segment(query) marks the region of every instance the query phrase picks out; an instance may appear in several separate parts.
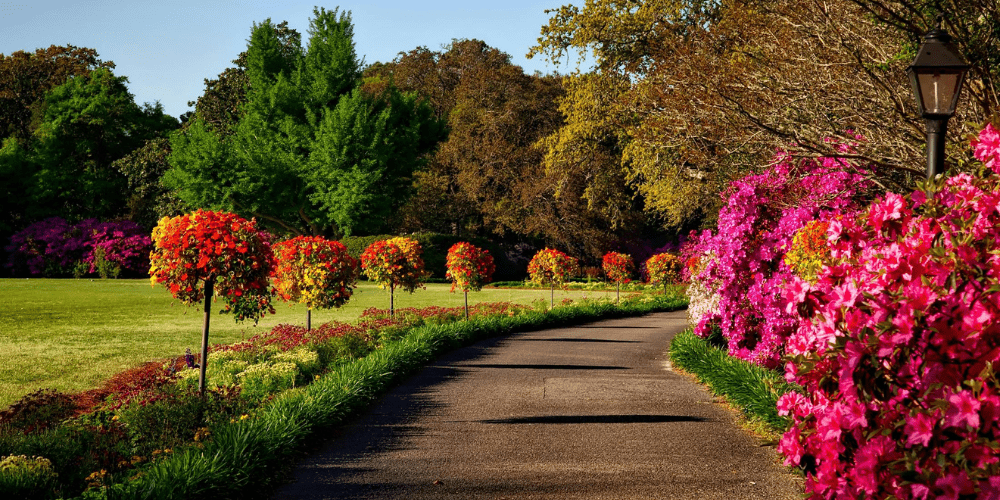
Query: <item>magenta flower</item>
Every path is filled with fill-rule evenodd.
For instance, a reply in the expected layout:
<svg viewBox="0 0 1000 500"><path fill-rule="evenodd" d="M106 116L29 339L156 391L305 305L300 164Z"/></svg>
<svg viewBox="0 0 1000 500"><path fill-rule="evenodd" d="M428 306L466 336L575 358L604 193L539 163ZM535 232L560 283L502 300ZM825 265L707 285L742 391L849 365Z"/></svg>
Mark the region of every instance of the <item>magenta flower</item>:
<svg viewBox="0 0 1000 500"><path fill-rule="evenodd" d="M992 124L988 124L980 133L977 139L973 139L971 143L974 155L977 159L983 162L995 172L1000 173L1000 133L994 128Z"/></svg>
<svg viewBox="0 0 1000 500"><path fill-rule="evenodd" d="M970 391L964 390L957 393L950 394L946 399L949 405L945 415L945 425L952 427L962 427L967 425L973 428L980 428L980 419L979 412L981 404L973 395Z"/></svg>
<svg viewBox="0 0 1000 500"><path fill-rule="evenodd" d="M911 447L918 444L922 446L927 447L934 436L937 420L924 412L919 412L915 415L907 418L905 426L907 438L906 446Z"/></svg>

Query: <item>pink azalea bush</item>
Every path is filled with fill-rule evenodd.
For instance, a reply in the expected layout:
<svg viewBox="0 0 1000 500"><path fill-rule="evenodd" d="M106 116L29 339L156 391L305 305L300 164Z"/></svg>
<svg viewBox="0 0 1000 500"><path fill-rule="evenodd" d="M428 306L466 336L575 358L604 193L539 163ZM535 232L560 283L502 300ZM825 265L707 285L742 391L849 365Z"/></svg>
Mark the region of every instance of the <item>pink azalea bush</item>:
<svg viewBox="0 0 1000 500"><path fill-rule="evenodd" d="M698 256L699 269L694 281L700 298L718 296L718 302L698 309L705 312L697 321L696 333L706 337L717 324L728 343L730 355L769 367L778 367L785 341L797 325L797 318L786 311L780 291L783 283L792 277L791 271L782 261L796 231L813 219L833 213L850 213L857 210L856 198L866 185L863 175L848 168L843 159L821 158L817 160L796 160L779 152L773 166L758 174L749 175L734 183L722 194L727 202L720 212L717 231L692 234L684 253L687 261ZM850 148L845 145L841 149L847 152Z"/></svg>
<svg viewBox="0 0 1000 500"><path fill-rule="evenodd" d="M1000 176L981 178L959 173L941 184L903 196L886 193L859 216L831 219L827 231L830 259L813 282L793 277L785 288L785 313L796 317L796 329L787 344L786 378L804 387L804 394L788 393L778 401L779 412L792 418L792 424L778 444L786 464L805 468L807 493L813 498L905 498L928 499L1000 498L1000 381L995 370L1000 358ZM1000 173L1000 134L989 125L973 143L974 155L995 173Z"/></svg>
<svg viewBox="0 0 1000 500"><path fill-rule="evenodd" d="M85 274L96 273L95 249L101 249L98 253L110 264L119 267L125 276L144 276L148 267L148 255L153 243L147 231L132 221L100 222L95 219L87 219L73 225L59 217L53 217L33 224L14 234L6 248L9 258L6 265L15 276L67 276L80 269Z"/></svg>

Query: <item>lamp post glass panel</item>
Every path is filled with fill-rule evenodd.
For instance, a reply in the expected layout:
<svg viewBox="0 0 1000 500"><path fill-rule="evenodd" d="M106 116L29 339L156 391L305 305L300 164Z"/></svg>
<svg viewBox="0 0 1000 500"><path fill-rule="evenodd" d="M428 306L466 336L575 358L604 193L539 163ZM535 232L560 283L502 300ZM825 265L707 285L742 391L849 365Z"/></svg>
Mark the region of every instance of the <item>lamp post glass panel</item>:
<svg viewBox="0 0 1000 500"><path fill-rule="evenodd" d="M925 119L927 128L927 177L931 179L944 170L944 151L947 121L954 115L964 78L969 66L962 58L956 46L951 42L952 37L939 27L927 33L912 64L907 69L921 116Z"/></svg>

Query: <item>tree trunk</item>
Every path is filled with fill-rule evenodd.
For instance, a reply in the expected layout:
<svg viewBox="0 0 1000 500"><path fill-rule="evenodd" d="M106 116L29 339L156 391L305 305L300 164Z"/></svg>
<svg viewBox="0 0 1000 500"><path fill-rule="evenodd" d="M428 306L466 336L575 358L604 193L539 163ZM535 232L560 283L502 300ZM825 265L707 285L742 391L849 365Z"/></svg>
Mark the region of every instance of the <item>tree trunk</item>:
<svg viewBox="0 0 1000 500"><path fill-rule="evenodd" d="M554 285L553 285L551 286L550 287L550 309L554 308Z"/></svg>
<svg viewBox="0 0 1000 500"><path fill-rule="evenodd" d="M199 377L199 392L200 396L204 397L206 385L206 376L208 349L208 344L211 309L211 304L214 293L214 279L210 278L205 281L204 290L204 321L201 350L200 370Z"/></svg>
<svg viewBox="0 0 1000 500"><path fill-rule="evenodd" d="M468 296L468 292L466 291L464 292L465 298L465 319L468 320L469 318L469 313Z"/></svg>
<svg viewBox="0 0 1000 500"><path fill-rule="evenodd" d="M617 305L620 301L620 282L616 282L616 303Z"/></svg>
<svg viewBox="0 0 1000 500"><path fill-rule="evenodd" d="M307 308L307 331L310 330L311 330L311 309Z"/></svg>
<svg viewBox="0 0 1000 500"><path fill-rule="evenodd" d="M393 318L394 316L394 286L392 283L390 286L390 317Z"/></svg>

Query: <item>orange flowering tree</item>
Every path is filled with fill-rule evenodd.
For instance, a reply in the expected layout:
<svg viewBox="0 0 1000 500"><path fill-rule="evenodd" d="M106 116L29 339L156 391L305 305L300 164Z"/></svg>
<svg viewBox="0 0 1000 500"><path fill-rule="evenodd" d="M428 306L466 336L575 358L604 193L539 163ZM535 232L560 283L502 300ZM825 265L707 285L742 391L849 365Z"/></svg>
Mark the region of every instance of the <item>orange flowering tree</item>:
<svg viewBox="0 0 1000 500"><path fill-rule="evenodd" d="M277 295L286 301L295 301L307 306L307 330L311 329L311 312L314 307L324 309L343 306L350 298L358 278L357 261L349 255L346 246L337 241L331 241L319 236L301 236L273 245L276 263L272 276Z"/></svg>
<svg viewBox="0 0 1000 500"><path fill-rule="evenodd" d="M571 277L579 274L579 265L577 259L555 249L546 248L537 252L529 263L528 270L531 282L550 286L551 303L554 307L554 286L561 286Z"/></svg>
<svg viewBox="0 0 1000 500"><path fill-rule="evenodd" d="M457 242L448 251L446 263L447 268L446 277L453 281L451 292L457 287L465 293L465 310L467 320L469 316L468 297L468 291L480 291L484 285L491 280L495 268L494 261L489 252L466 242Z"/></svg>
<svg viewBox="0 0 1000 500"><path fill-rule="evenodd" d="M678 283L681 277L682 264L679 257L669 253L662 253L651 256L646 262L646 270L648 281L653 284L659 283L662 284L665 295L667 285Z"/></svg>
<svg viewBox="0 0 1000 500"><path fill-rule="evenodd" d="M394 292L396 288L412 293L418 288L423 288L422 284L427 274L424 270L424 263L421 256L422 246L415 240L404 237L398 237L387 240L377 241L368 246L361 256L361 264L364 274L371 280L379 284L382 289L390 289L390 315L394 315Z"/></svg>
<svg viewBox="0 0 1000 500"><path fill-rule="evenodd" d="M223 313L232 313L236 321L251 319L255 322L266 313L275 313L271 301L273 292L268 281L273 265L273 256L269 243L258 228L255 220L246 220L232 213L199 210L189 214L161 219L152 232L153 248L150 254L150 278L153 285L160 283L168 288L173 297L188 305L203 301L205 314L201 355L199 389L204 394L211 301L215 294L222 296L226 303Z"/></svg>
<svg viewBox="0 0 1000 500"><path fill-rule="evenodd" d="M602 265L605 274L608 280L616 283L616 302L620 300L620 284L629 282L631 274L634 268L634 264L630 255L616 252L608 252L603 256Z"/></svg>

